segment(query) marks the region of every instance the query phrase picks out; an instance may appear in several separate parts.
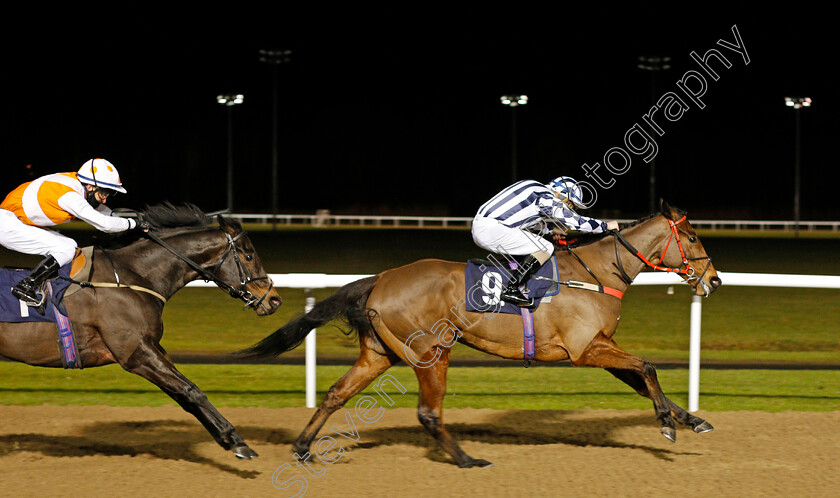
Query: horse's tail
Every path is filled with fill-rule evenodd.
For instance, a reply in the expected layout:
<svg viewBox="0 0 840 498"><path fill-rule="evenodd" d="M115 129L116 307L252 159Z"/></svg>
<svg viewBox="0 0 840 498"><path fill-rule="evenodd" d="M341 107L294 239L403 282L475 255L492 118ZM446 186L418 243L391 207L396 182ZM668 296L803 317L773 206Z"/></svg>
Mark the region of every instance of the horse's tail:
<svg viewBox="0 0 840 498"><path fill-rule="evenodd" d="M293 349L300 345L311 330L321 326L338 317L344 317L352 329L359 333L372 329L369 313L365 306L367 299L378 280L378 276L372 276L346 285L324 300L317 303L309 312L298 316L256 344L250 347L235 353L249 357L276 357L283 353Z"/></svg>

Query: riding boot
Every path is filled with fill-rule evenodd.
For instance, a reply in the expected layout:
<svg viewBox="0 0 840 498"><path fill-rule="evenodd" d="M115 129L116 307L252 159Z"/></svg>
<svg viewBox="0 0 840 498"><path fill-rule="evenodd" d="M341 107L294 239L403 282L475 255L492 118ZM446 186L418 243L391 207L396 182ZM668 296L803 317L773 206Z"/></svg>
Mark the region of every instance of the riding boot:
<svg viewBox="0 0 840 498"><path fill-rule="evenodd" d="M528 282L529 278L543 265L533 256L529 254L521 264L517 272L513 275L501 294L501 299L506 302L517 306L529 308L535 308L535 303L534 298L525 297L520 287Z"/></svg>
<svg viewBox="0 0 840 498"><path fill-rule="evenodd" d="M44 294L38 295L38 291L43 284L49 279L56 275L60 266L53 256L48 256L35 267L30 274L14 286L11 291L14 296L28 305L28 306L37 307L42 305L44 301Z"/></svg>

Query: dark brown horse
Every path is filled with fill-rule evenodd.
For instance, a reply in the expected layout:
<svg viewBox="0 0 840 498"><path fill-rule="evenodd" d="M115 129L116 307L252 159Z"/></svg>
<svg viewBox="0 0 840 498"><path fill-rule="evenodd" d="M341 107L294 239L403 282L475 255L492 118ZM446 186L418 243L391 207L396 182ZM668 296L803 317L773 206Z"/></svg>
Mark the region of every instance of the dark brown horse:
<svg viewBox="0 0 840 498"><path fill-rule="evenodd" d="M342 314L359 334L362 355L351 369L331 387L314 416L294 444L294 451L303 456L329 416L400 359L411 364L419 381L418 419L461 467L488 466L489 462L467 456L443 425L442 411L450 349L456 339L476 349L505 358L523 359L522 317L510 314L489 315L464 311L465 295L465 264L438 260L423 260L349 284L243 353L258 356L275 356L299 345L308 332ZM533 316L537 361L570 360L574 366L602 367L632 387L641 395L651 399L663 434L673 442L676 436L674 418L699 433L713 429L711 425L670 401L662 392L653 366L647 361L624 351L613 342L622 302L614 295L569 287L538 307ZM556 252L561 278L592 282L594 276L605 287L624 292L634 277L648 265L681 274L698 295L708 295L721 284L701 243L684 214L662 202L662 213L640 221L632 226L574 249L577 257L560 248Z"/></svg>
<svg viewBox="0 0 840 498"><path fill-rule="evenodd" d="M162 314L164 302L191 281L200 278L211 280L234 296L240 298L259 315L270 315L280 306L281 300L264 270L252 243L237 222L218 216L218 226L211 225L204 213L190 205L179 207L166 204L149 208L140 215L153 226L149 233L131 242L124 242L111 249L96 248L93 253L92 282L140 286L148 291L104 287L84 288L66 297L65 305L75 332L81 362L84 367L96 367L116 362L126 370L151 381L201 422L219 444L240 458L249 459L257 456L237 433L233 425L222 416L199 388L177 370L160 344L163 329ZM56 324L41 323L0 323L0 355L35 366L62 367L62 360L57 347Z"/></svg>

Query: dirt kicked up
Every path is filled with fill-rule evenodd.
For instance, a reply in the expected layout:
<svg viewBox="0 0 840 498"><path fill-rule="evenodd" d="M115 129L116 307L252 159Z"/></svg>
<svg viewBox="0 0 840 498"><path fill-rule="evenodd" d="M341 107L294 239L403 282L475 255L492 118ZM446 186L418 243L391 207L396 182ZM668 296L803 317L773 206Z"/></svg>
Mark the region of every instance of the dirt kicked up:
<svg viewBox="0 0 840 498"><path fill-rule="evenodd" d="M290 446L312 414L310 409L223 408L223 412L260 457L251 461L241 461L215 444L196 420L175 406L153 408L16 406L0 406L0 487L4 496L212 496L238 494L252 496L363 496L676 496L836 496L840 481L836 466L840 453L840 412L700 412L716 429L703 435L681 427L674 445L661 436L652 411L541 411L454 409L445 411L447 425L470 455L494 462L494 468L459 469L418 423L414 409L389 409L374 425L358 424L358 442L341 436L329 455L334 458L340 446L345 452L332 465L310 460L315 476L296 464ZM321 435L336 435L329 427L346 430L342 411L332 416ZM281 490L276 487L298 473L302 477ZM288 463L290 467L278 477L277 469Z"/></svg>

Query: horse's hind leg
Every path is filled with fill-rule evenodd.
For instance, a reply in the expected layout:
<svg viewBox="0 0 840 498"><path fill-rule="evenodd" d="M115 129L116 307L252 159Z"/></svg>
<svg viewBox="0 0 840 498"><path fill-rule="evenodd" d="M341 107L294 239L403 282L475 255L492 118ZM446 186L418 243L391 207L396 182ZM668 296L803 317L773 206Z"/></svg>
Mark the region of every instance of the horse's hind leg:
<svg viewBox="0 0 840 498"><path fill-rule="evenodd" d="M590 343L580 357L573 363L578 366L591 366L603 368L625 382L636 390L639 394L652 400L657 418L660 422L662 434L672 442L676 442L676 433L675 426L671 411L673 404L664 394L658 381L655 369L648 361L622 350L610 339L599 333Z"/></svg>
<svg viewBox="0 0 840 498"><path fill-rule="evenodd" d="M431 433L446 452L452 455L458 465L463 468L476 467L489 467L493 464L483 459L475 459L466 454L460 447L448 431L444 427L442 415L442 408L446 387L446 377L449 361L449 349L443 349L439 358L428 368L414 367L419 383L418 418L423 426ZM421 361L432 361L424 357Z"/></svg>
<svg viewBox="0 0 840 498"><path fill-rule="evenodd" d="M199 388L176 369L167 356L154 345L144 341L125 362L119 362L123 368L152 382L173 399L186 411L194 415L223 448L232 450L239 459L251 459L257 457L257 453L250 449L236 431L233 425L221 415Z"/></svg>
<svg viewBox="0 0 840 498"><path fill-rule="evenodd" d="M352 368L334 384L330 388L318 409L293 445L293 451L301 456L308 452L311 444L317 434L330 416L350 399L366 387L375 379L395 363L399 361L399 357L390 351L383 355L368 346L369 337L360 336L361 350L360 356Z"/></svg>

